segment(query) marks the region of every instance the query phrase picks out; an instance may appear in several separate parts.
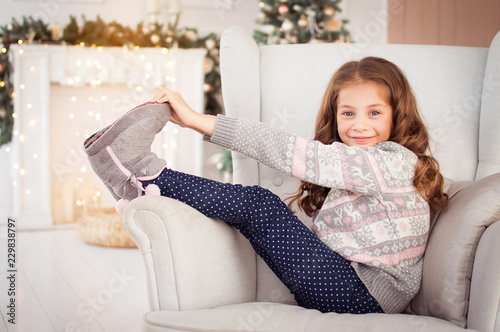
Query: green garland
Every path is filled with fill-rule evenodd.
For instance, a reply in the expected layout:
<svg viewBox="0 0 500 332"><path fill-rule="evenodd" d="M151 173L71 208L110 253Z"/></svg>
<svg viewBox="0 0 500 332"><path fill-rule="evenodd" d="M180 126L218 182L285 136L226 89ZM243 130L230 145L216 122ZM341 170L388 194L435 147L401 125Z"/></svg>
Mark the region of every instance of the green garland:
<svg viewBox="0 0 500 332"><path fill-rule="evenodd" d="M0 27L3 47L0 51L0 146L11 142L14 121L13 114L13 103L14 89L12 81L12 66L9 60L9 48L12 43L33 43L56 44L66 43L74 45L78 44L88 46L123 46L156 47L203 48L207 50L205 65L205 82L204 86L205 98L205 114L221 114L223 110L217 98L221 88L219 64L219 53L220 39L213 33L200 38L196 29L190 28L177 29L178 15L173 23L169 23L166 28L160 24L147 25L141 22L133 29L114 22L106 23L99 17L94 21L87 20L83 17L84 23L82 27L79 26L75 17L71 15L70 22L63 30L62 37L57 38L56 30L52 27L40 20L36 20L31 17L23 17L22 23L13 18L11 23Z"/></svg>

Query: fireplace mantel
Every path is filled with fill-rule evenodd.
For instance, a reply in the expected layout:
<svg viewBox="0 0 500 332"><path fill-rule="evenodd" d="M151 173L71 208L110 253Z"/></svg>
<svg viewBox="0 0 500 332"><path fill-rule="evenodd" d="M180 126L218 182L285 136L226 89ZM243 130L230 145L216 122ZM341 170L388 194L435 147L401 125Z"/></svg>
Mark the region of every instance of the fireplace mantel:
<svg viewBox="0 0 500 332"><path fill-rule="evenodd" d="M14 65L14 85L15 89L14 108L15 115L14 134L11 148L13 207L13 216L18 222L19 228L41 228L51 226L53 222L52 214L51 189L50 130L50 119L51 113L58 110L51 109L50 92L52 84L77 88L91 86L121 85L126 89L155 89L161 86L168 86L180 92L193 109L203 110L204 61L206 51L202 49L176 49L170 50L159 48L86 47L57 45L16 45L11 47L11 55ZM182 141L189 141L191 160L180 167L186 171L200 175L202 166L202 141L196 133L181 129ZM152 150L161 156L163 152ZM132 108L137 105L128 105Z"/></svg>

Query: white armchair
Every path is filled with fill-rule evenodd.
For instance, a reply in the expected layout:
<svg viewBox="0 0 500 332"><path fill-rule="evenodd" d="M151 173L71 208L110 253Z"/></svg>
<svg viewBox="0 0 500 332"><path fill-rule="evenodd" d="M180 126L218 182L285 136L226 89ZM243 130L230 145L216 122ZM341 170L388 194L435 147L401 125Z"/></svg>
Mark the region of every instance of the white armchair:
<svg viewBox="0 0 500 332"><path fill-rule="evenodd" d="M424 270L421 288L405 313L355 315L330 313L326 314L298 307L289 292L255 253L246 239L234 229L220 221L207 218L188 206L169 198L145 196L132 201L124 212L124 223L143 254L147 272L148 295L151 311L144 318L144 331L445 331L469 329L500 332L500 172L500 32L488 48L408 45L322 44L259 46L241 29L236 27L227 30L222 36L221 59L223 94L227 115L263 121L305 137L312 137L316 111L329 79L338 67L347 61L370 55L383 57L395 63L405 71L413 88L431 135L434 155L439 160L443 174L448 180L447 191L451 197L448 209L442 213L433 215L433 226L424 260ZM295 191L298 185L297 181L242 155L234 154L234 182L249 185L258 184L282 196ZM300 219L309 226L311 220L300 214Z"/></svg>

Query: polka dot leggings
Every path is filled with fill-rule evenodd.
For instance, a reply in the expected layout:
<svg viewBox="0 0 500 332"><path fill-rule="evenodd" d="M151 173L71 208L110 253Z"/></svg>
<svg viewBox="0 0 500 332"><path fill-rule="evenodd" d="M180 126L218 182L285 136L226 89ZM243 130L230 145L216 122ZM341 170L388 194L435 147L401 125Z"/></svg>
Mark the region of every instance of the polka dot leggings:
<svg viewBox="0 0 500 332"><path fill-rule="evenodd" d="M378 303L370 294L348 261L330 249L309 230L287 207L278 196L259 186L246 187L239 185L225 184L171 170L165 169L158 178L143 183L146 186L152 183L158 185L162 195L184 202L209 217L218 218L238 229L250 242L256 252L266 263L291 292L300 306L325 312L350 313L360 314L364 313L383 312Z"/></svg>

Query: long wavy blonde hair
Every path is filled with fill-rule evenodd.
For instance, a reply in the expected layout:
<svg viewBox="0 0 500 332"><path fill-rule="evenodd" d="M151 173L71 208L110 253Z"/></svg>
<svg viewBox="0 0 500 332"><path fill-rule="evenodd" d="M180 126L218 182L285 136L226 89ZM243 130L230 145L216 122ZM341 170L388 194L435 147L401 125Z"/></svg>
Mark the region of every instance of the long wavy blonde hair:
<svg viewBox="0 0 500 332"><path fill-rule="evenodd" d="M443 178L440 173L438 163L429 151L429 136L426 128L419 114L416 100L406 77L402 71L393 63L384 59L375 57L366 57L359 61L351 61L340 67L331 78L322 100L316 122L314 139L324 144L331 144L335 142L342 142L337 131L337 104L340 90L349 85L370 82L378 83L388 87L390 93L388 102L393 111L393 123L392 130L389 140L398 143L415 153L418 158L413 183L420 194L434 210L444 210L448 200L447 196L443 191ZM296 202L299 208L310 216L320 209L330 189L304 181L302 181L296 193L290 197L289 208Z"/></svg>

